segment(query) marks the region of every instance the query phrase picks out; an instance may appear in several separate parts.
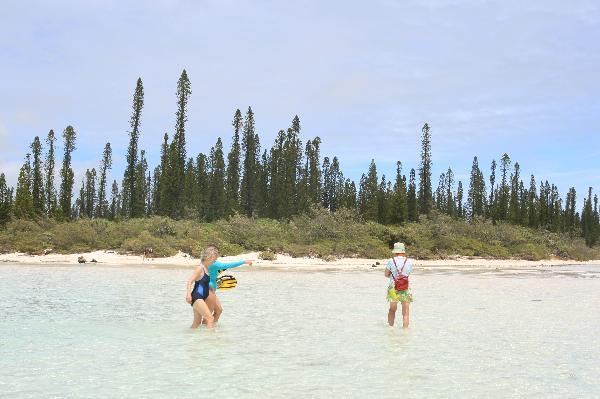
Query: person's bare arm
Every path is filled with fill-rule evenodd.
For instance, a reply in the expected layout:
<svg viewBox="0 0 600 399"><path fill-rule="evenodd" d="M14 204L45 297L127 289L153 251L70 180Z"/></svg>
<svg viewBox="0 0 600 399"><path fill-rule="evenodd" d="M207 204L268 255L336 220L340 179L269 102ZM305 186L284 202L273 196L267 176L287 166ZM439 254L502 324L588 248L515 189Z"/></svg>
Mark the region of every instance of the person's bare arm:
<svg viewBox="0 0 600 399"><path fill-rule="evenodd" d="M390 277L391 275L391 274L390 270L386 268L384 272L385 276L386 277Z"/></svg>
<svg viewBox="0 0 600 399"><path fill-rule="evenodd" d="M197 267L188 280L186 284L186 301L191 304L192 300L191 295L192 287L195 281L198 280L204 271L204 269L200 266L198 267Z"/></svg>

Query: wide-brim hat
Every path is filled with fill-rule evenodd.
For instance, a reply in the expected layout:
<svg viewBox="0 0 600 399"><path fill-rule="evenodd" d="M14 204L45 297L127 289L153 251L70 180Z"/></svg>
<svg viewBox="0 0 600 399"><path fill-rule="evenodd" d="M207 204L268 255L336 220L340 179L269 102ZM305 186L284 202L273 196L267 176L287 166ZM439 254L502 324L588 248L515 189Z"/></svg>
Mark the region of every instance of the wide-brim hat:
<svg viewBox="0 0 600 399"><path fill-rule="evenodd" d="M404 243L396 242L398 243L394 243L394 247L392 251L393 254L400 253L405 253L406 249L405 250L405 245Z"/></svg>

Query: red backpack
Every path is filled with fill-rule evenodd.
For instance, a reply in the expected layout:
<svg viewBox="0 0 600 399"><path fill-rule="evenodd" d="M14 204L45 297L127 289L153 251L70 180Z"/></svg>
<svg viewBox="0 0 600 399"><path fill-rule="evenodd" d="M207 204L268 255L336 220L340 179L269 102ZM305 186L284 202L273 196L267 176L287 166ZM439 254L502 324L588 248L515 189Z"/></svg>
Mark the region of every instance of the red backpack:
<svg viewBox="0 0 600 399"><path fill-rule="evenodd" d="M394 264L396 268L398 277L394 278L392 273L392 277L394 280L394 287L396 291L404 291L408 289L409 285L409 281L407 276L402 275L402 271L408 259L406 257L402 267L399 271L398 269L395 260L394 256L392 259Z"/></svg>

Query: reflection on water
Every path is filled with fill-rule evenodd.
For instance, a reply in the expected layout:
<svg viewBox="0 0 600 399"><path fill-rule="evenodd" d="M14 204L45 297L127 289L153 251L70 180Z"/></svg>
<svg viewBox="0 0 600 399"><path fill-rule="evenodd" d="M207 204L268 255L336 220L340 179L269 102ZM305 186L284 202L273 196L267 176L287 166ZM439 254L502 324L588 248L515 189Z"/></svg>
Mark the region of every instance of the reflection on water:
<svg viewBox="0 0 600 399"><path fill-rule="evenodd" d="M189 271L133 268L1 266L0 271L0 392L11 397L174 397L207 393L213 397L431 397L600 397L600 337L600 280L595 267L497 271L486 269L416 271L412 279L415 301L411 307L411 328L406 331L386 326L385 290L387 282L380 270L341 272L291 272L245 268L234 271L239 283L236 289L220 294L226 312L216 331L190 331L191 311L183 292Z"/></svg>

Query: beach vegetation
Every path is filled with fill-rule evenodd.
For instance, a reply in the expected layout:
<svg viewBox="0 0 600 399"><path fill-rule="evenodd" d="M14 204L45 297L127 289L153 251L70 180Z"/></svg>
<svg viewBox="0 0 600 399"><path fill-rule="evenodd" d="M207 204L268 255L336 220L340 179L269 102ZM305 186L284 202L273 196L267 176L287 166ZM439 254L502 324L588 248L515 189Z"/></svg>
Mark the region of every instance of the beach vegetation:
<svg viewBox="0 0 600 399"><path fill-rule="evenodd" d="M238 108L234 113L232 143L228 154L224 153L223 142L220 136L209 151L188 157L186 134L191 85L187 72L183 70L177 82L175 122L172 138L166 132L160 145L160 162L151 170L145 150L139 148L144 93L141 79L137 80L134 92L128 146L117 153L126 153L122 181L113 180L108 194L113 147L106 142L98 167L89 169L77 177L79 195L74 195L75 176L72 161L77 136L72 125L65 128L59 192L55 192L55 138L52 129L47 135L44 161L41 139L35 137L19 173L16 189L7 186L6 177L0 173L0 222L2 250L35 251L47 244L67 252L97 249L112 249L133 253L148 245L157 246L156 254L170 254L180 251L196 254L198 245L218 244L228 252L274 250L301 256L312 251L320 255L384 257L391 240L399 240L411 245L416 256L424 258L440 258L457 255L536 259L554 256L586 260L597 252L600 241L600 222L597 195L590 186L578 209L576 187L570 187L564 200L555 184L530 176L528 185L523 180L520 164L506 153L492 161L488 179L484 174L478 158L474 156L467 187L458 177L462 175L448 166L440 175L436 191L432 190L433 146L433 128L426 122L421 129L421 158L418 167L404 174L402 160L396 160L395 177L385 176L374 158L357 182L344 175L342 161L336 156L321 156L321 137L308 138L303 146L301 119L296 114L287 128L279 130L272 145L261 146L253 109L249 106L244 116Z"/></svg>

